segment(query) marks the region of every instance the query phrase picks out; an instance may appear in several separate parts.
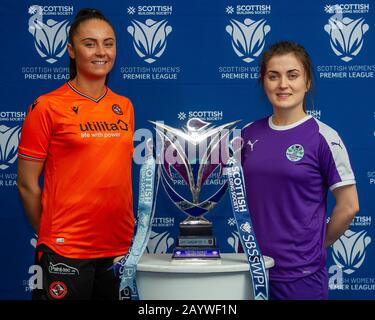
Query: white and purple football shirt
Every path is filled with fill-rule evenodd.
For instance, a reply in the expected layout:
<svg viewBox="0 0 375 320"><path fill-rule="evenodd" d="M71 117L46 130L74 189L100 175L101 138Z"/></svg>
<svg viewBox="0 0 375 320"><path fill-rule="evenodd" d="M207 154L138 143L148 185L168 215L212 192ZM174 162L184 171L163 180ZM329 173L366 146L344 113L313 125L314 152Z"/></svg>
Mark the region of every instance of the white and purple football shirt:
<svg viewBox="0 0 375 320"><path fill-rule="evenodd" d="M275 267L270 269L270 279L278 281L290 281L313 273L320 268L325 267L326 259L326 250L324 246L326 227L326 201L328 189L333 190L338 187L355 184L355 180L346 148L336 131L311 116L307 116L301 120L289 126L277 126L273 124L270 117L254 122L242 129L243 146L242 153L242 162L251 217L254 225L254 231L263 254L275 258Z"/></svg>

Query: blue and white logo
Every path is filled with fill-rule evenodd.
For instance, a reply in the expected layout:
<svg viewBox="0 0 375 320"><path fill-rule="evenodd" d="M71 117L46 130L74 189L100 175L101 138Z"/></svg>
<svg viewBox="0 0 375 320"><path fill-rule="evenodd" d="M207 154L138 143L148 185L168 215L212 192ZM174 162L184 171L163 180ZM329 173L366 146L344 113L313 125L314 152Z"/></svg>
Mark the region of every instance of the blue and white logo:
<svg viewBox="0 0 375 320"><path fill-rule="evenodd" d="M346 274L351 274L361 267L365 259L366 255L366 250L367 246L371 243L371 237L367 236L367 231L354 232L348 229L332 246L333 250L333 259L338 266L341 267Z"/></svg>
<svg viewBox="0 0 375 320"><path fill-rule="evenodd" d="M227 14L233 14L234 12L234 7L232 6L227 6L225 10Z"/></svg>
<svg viewBox="0 0 375 320"><path fill-rule="evenodd" d="M169 249L173 246L174 242L174 240L167 231L161 233L157 233L153 231L151 231L151 233L146 250L147 253L167 253Z"/></svg>
<svg viewBox="0 0 375 320"><path fill-rule="evenodd" d="M186 114L185 112L179 112L177 116L179 120L185 120L187 115Z"/></svg>
<svg viewBox="0 0 375 320"><path fill-rule="evenodd" d="M134 6L129 6L127 9L127 13L130 15L134 15L136 12L136 10Z"/></svg>
<svg viewBox="0 0 375 320"><path fill-rule="evenodd" d="M168 35L172 32L172 27L168 25L168 20L155 21L151 19L147 19L145 23L135 20L131 21L132 25L128 26L127 30L133 38L133 45L136 52L144 61L150 64L154 62L161 57L165 50L167 45L167 39Z"/></svg>
<svg viewBox="0 0 375 320"><path fill-rule="evenodd" d="M230 25L226 25L226 30L229 34L231 36L232 46L235 52L244 62L249 63L253 61L260 55L264 48L265 44L265 37L271 29L270 25L267 24L266 19L263 19L256 21L249 18L246 18L243 23L237 20L233 19L230 20Z"/></svg>
<svg viewBox="0 0 375 320"><path fill-rule="evenodd" d="M12 164L16 161L17 157L17 152L20 139L21 126L12 127L8 127L4 125L0 125L0 170L6 170Z"/></svg>
<svg viewBox="0 0 375 320"><path fill-rule="evenodd" d="M60 58L64 55L67 47L68 37L68 33L70 28L69 24L69 20L64 20L59 22L52 19L48 19L45 24L43 21L43 9L39 6L33 6L29 8L29 13L33 15L29 19L29 26L28 30L34 39L34 46L40 56L47 62L51 64L55 63Z"/></svg>
<svg viewBox="0 0 375 320"><path fill-rule="evenodd" d="M235 226L236 225L236 221L235 218L230 217L232 218L228 218L227 222L229 226Z"/></svg>
<svg viewBox="0 0 375 320"><path fill-rule="evenodd" d="M238 231L234 231L233 233L232 231L232 236L229 236L227 239L227 243L232 247L234 252L236 253L243 252L240 248L242 248L241 245L240 239Z"/></svg>
<svg viewBox="0 0 375 320"><path fill-rule="evenodd" d="M346 62L351 61L354 57L358 55L362 48L364 40L363 39L364 34L369 30L369 25L366 23L364 18L360 18L355 20L346 17L341 20L333 17L328 20L328 24L324 25L324 30L329 34L330 38L330 44L333 51L340 59Z"/></svg>

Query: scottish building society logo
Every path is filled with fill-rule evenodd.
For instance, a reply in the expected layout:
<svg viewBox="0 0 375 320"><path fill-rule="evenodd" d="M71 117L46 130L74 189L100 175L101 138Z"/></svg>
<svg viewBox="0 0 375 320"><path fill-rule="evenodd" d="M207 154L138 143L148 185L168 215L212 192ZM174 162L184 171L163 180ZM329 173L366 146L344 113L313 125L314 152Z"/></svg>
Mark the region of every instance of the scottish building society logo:
<svg viewBox="0 0 375 320"><path fill-rule="evenodd" d="M149 18L144 22L134 19L131 21L131 25L127 27L128 33L132 36L134 48L139 57L143 59L146 62L150 64L154 62L162 56L167 46L167 38L172 31L172 27L168 23L167 19L158 20ZM172 14L173 6L140 6L134 7L132 6L128 8L127 12L130 16L136 14L140 16L150 15L157 16L164 16Z"/></svg>
<svg viewBox="0 0 375 320"><path fill-rule="evenodd" d="M6 170L12 164L16 161L17 157L17 151L20 139L21 126L12 127L8 127L4 125L0 125L0 170Z"/></svg>
<svg viewBox="0 0 375 320"><path fill-rule="evenodd" d="M57 60L63 56L67 48L68 34L70 28L68 20L57 21L53 19L49 19L45 22L43 22L43 17L49 15L64 15L73 14L73 7L69 6L42 6L34 5L29 8L28 12L31 16L28 25L29 26L28 31L33 36L35 48L39 55L47 62L51 64L55 63Z"/></svg>
<svg viewBox="0 0 375 320"><path fill-rule="evenodd" d="M343 17L343 13L351 13L368 12L369 8L368 4L345 4L340 5L339 4L332 6L328 4L325 8L325 12L328 13L334 14L334 17L329 18L328 23L324 26L324 30L330 35L330 44L333 51L342 61L348 62L358 55L362 48L364 42L363 37L365 33L369 30L369 25L366 23L364 18L352 19L348 17Z"/></svg>
<svg viewBox="0 0 375 320"><path fill-rule="evenodd" d="M265 37L271 29L270 25L268 25L266 19L251 19L247 17L243 20L230 19L230 24L226 26L226 31L231 37L231 41L234 52L245 62L249 63L255 60L260 55L264 48L265 44ZM252 16L267 15L271 13L271 5L260 4L254 5L247 4L243 5L240 4L234 7L232 6L227 6L225 10L228 15L236 14L239 18L242 15L248 15Z"/></svg>
<svg viewBox="0 0 375 320"><path fill-rule="evenodd" d="M343 269L346 274L351 274L357 270L363 263L365 259L367 246L371 243L371 238L368 236L366 231L354 232L348 229L333 245L333 259L338 266Z"/></svg>

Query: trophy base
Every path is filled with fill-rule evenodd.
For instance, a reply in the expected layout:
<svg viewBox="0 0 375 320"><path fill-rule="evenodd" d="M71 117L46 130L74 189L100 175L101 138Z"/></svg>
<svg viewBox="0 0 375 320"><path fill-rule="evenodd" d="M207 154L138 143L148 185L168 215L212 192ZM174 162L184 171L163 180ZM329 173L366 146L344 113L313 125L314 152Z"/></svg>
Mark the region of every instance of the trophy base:
<svg viewBox="0 0 375 320"><path fill-rule="evenodd" d="M173 252L172 256L172 260L191 260L195 259L200 260L219 260L220 258L220 254L218 249L210 247L176 247Z"/></svg>
<svg viewBox="0 0 375 320"><path fill-rule="evenodd" d="M204 220L188 220L188 219L183 222L179 224L180 236L186 237L189 236L212 236L212 223Z"/></svg>
<svg viewBox="0 0 375 320"><path fill-rule="evenodd" d="M210 236L179 236L177 240L177 246L175 247L182 249L185 247L196 247L198 248L203 247L207 247L205 248L211 247L211 249L216 249L215 244L216 246L216 242L214 237Z"/></svg>
<svg viewBox="0 0 375 320"><path fill-rule="evenodd" d="M214 260L220 260L220 254L216 244L216 240L214 236L213 237L212 223L202 218L194 218L190 217L186 220L179 224L180 234L177 239L177 243L172 255L172 261L178 261L192 263Z"/></svg>

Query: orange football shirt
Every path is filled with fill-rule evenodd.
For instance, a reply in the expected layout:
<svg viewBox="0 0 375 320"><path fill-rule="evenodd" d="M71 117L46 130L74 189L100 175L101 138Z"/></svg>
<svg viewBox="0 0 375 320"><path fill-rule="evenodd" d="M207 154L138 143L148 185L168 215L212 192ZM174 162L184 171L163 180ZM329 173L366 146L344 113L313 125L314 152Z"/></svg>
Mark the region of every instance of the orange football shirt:
<svg viewBox="0 0 375 320"><path fill-rule="evenodd" d="M38 245L45 244L57 253L65 257L82 259L114 256L126 253L130 245L134 227L131 169L133 149L134 119L133 107L129 99L116 94L109 89L98 99L93 99L77 90L68 82L59 88L38 98L30 108L23 125L18 156L22 159L34 161L44 161L44 181L42 195L42 208L41 221L38 233Z"/></svg>

